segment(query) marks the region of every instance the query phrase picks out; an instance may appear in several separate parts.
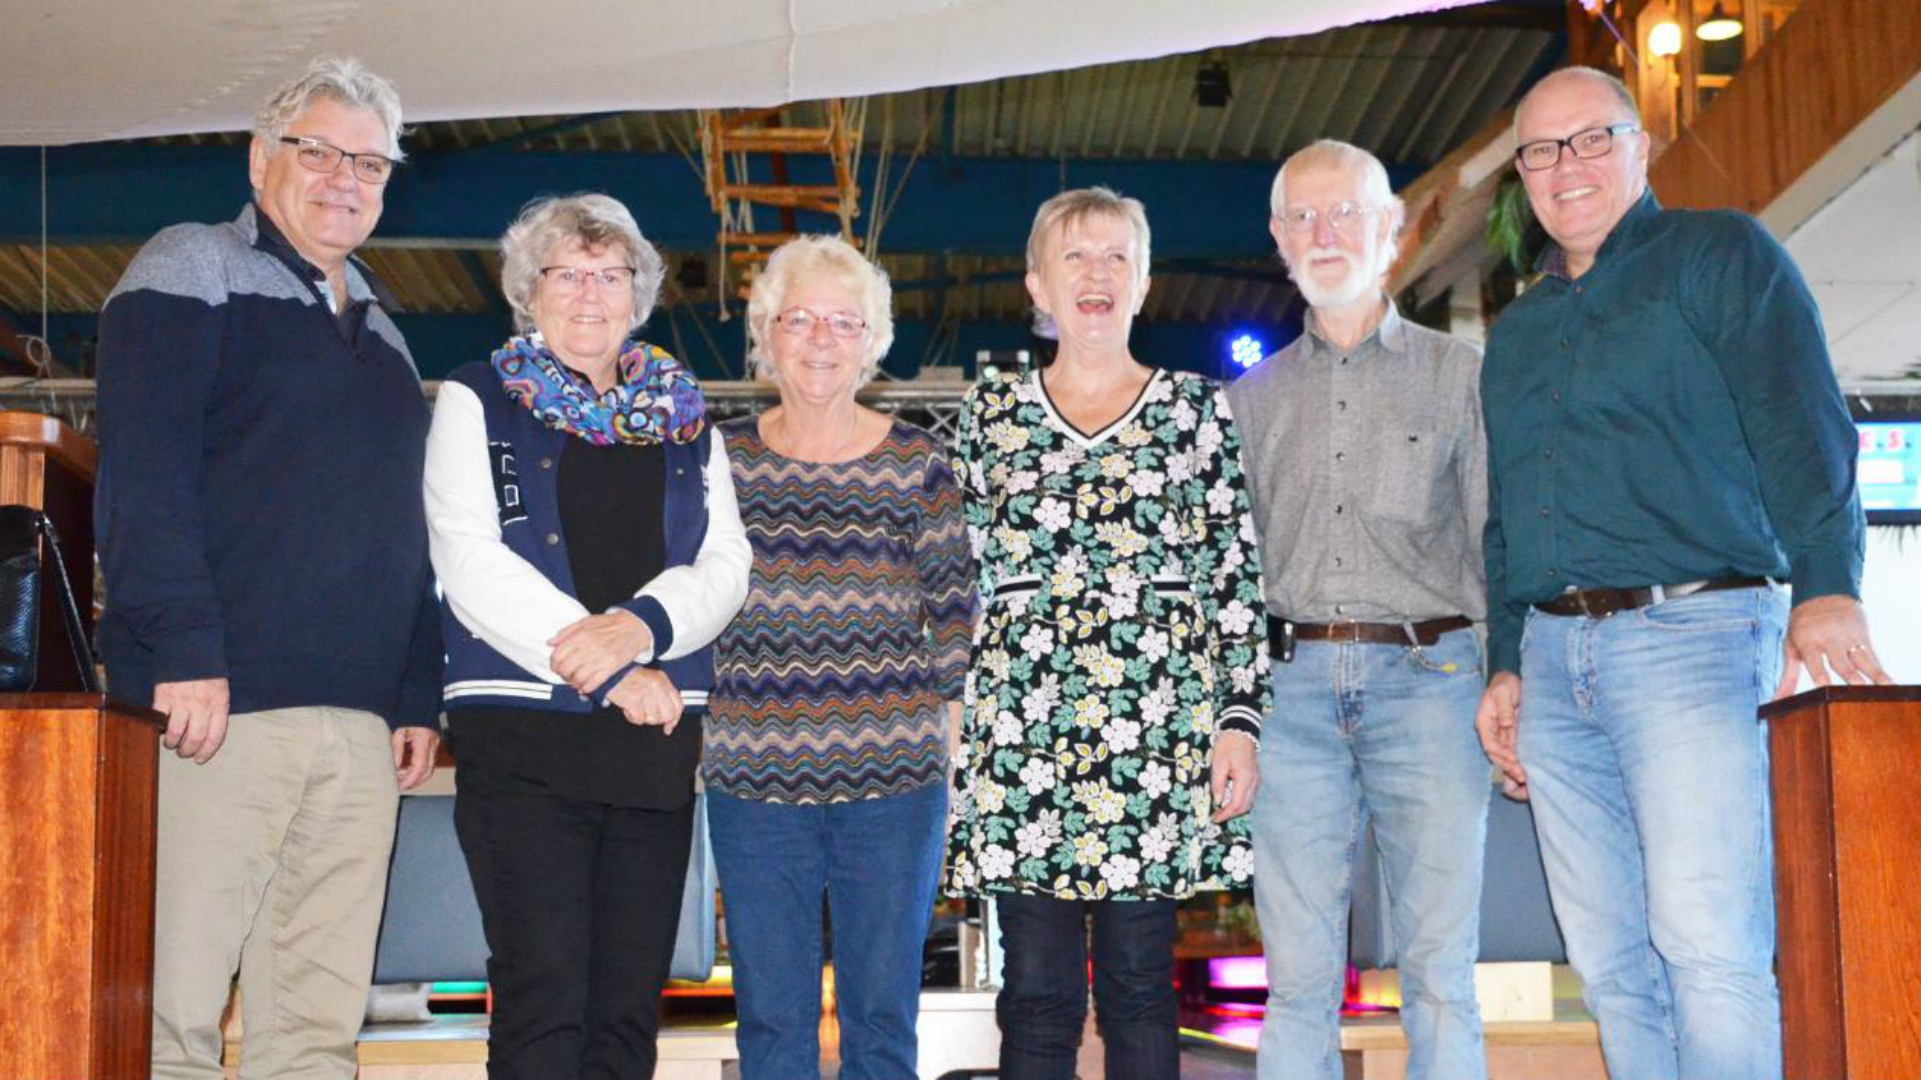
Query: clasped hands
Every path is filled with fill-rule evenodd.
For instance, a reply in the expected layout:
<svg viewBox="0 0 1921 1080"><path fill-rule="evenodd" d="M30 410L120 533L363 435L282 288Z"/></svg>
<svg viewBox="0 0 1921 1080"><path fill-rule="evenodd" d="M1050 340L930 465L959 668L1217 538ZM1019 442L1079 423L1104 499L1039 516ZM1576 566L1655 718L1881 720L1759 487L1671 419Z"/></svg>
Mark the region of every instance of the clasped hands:
<svg viewBox="0 0 1921 1080"><path fill-rule="evenodd" d="M650 631L638 617L620 608L605 613L587 616L565 627L546 643L553 647L550 665L554 672L583 694L591 693L617 674L653 643ZM663 735L671 735L677 726L684 708L680 693L667 676L658 670L642 668L628 672L605 696L606 702L620 709L628 722L636 725L661 727Z"/></svg>

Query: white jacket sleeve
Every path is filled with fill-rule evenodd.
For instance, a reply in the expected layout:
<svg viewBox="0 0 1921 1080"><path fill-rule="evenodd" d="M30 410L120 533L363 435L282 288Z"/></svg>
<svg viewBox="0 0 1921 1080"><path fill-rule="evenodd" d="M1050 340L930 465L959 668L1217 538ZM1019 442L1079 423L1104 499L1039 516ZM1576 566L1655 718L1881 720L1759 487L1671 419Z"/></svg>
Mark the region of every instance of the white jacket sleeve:
<svg viewBox="0 0 1921 1080"><path fill-rule="evenodd" d="M491 474L483 407L473 390L456 382L441 382L428 439L425 465L424 496L432 564L440 586L458 620L491 648L541 680L558 685L564 682L549 666L552 648L547 642L564 627L588 615L586 608L502 542L499 512Z"/></svg>
<svg viewBox="0 0 1921 1080"><path fill-rule="evenodd" d="M707 528L702 545L693 563L665 569L620 607L636 614L654 630L655 641L667 641L658 659L671 660L691 653L711 643L735 616L745 600L753 555L740 517L724 440L716 430L711 437L712 447L705 473ZM667 626L657 625L663 617Z"/></svg>

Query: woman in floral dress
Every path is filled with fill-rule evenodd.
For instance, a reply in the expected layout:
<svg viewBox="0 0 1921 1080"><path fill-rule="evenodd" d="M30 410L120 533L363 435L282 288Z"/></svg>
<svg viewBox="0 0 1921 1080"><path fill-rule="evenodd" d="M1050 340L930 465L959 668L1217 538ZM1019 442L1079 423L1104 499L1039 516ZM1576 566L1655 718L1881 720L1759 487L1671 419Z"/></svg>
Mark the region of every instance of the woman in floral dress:
<svg viewBox="0 0 1921 1080"><path fill-rule="evenodd" d="M999 1009L1002 1078L1068 1080L1085 1014L1090 915L1096 1003L1111 1080L1178 1075L1173 960L1176 904L1196 891L1249 885L1253 861L1242 819L1254 799L1256 740L1270 700L1260 574L1236 434L1223 393L1210 379L1146 367L1128 353L1128 329L1146 294L1150 234L1140 202L1094 188L1062 193L1041 206L1028 242L1026 287L1061 332L1057 359L1039 372L989 376L971 391L962 411L957 464L985 610L975 641L949 840L949 891L995 898L1006 959Z"/></svg>

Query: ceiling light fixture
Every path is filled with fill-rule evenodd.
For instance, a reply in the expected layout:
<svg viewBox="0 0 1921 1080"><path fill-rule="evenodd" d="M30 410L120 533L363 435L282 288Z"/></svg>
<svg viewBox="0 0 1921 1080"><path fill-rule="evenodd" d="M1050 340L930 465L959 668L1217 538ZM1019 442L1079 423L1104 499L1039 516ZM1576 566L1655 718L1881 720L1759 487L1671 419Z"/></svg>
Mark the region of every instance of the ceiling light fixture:
<svg viewBox="0 0 1921 1080"><path fill-rule="evenodd" d="M1722 41L1738 37L1743 33L1744 27L1740 20L1729 13L1721 2L1717 1L1707 20L1701 23L1696 30L1696 36L1703 41Z"/></svg>
<svg viewBox="0 0 1921 1080"><path fill-rule="evenodd" d="M1663 21L1655 25L1649 33L1648 44L1649 53L1657 57L1671 57L1679 54L1683 44L1683 34L1679 25L1671 21Z"/></svg>
<svg viewBox="0 0 1921 1080"><path fill-rule="evenodd" d="M1201 64L1196 73L1195 84L1196 103L1202 108L1223 108L1227 106L1232 95L1231 81L1226 63L1220 61L1209 61Z"/></svg>

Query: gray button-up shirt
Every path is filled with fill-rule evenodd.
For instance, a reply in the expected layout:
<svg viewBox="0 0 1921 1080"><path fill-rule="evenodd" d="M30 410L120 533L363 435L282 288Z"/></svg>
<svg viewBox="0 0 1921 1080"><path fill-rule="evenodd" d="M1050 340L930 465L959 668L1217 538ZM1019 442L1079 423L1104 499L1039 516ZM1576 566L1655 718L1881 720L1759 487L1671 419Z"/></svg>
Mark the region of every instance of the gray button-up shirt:
<svg viewBox="0 0 1921 1080"><path fill-rule="evenodd" d="M1378 330L1346 355L1320 336L1311 311L1304 334L1232 383L1227 392L1243 440L1270 612L1302 622L1400 622L1464 615L1481 622L1486 613L1481 542L1487 499L1486 449L1479 402L1480 352L1466 341L1404 321L1391 304Z"/></svg>

